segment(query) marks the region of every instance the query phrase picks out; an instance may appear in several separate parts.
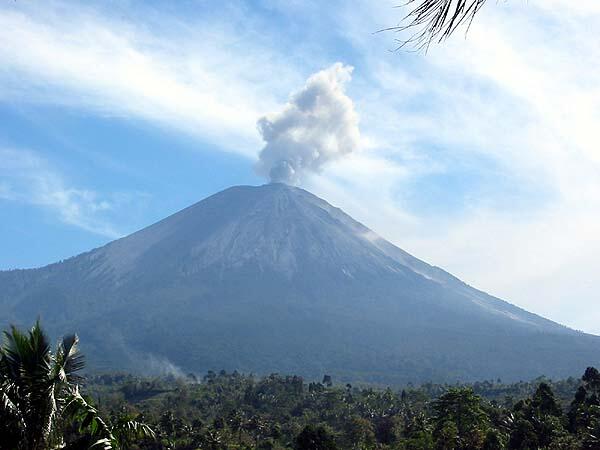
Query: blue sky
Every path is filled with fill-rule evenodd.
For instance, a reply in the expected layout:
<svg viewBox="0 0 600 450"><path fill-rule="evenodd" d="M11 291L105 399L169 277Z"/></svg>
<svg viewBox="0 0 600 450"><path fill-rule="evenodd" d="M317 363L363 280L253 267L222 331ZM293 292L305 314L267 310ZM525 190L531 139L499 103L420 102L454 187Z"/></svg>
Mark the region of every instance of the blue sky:
<svg viewBox="0 0 600 450"><path fill-rule="evenodd" d="M263 142L256 126L260 117L279 117L294 93L303 90L311 76L341 64L352 76L340 87L358 121L349 127L358 134L352 152L334 156L317 171L303 173L299 184L343 209L396 244L424 260L443 267L474 286L567 325L600 334L597 258L600 250L600 156L596 128L600 120L600 51L595 44L600 23L600 6L597 1L489 2L465 38L461 33L426 53L393 52L395 34L373 32L396 24L402 15L395 2L241 1L140 2L126 0L105 2L1 2L0 14L0 269L39 266L72 256L139 229L230 185L265 183L255 170Z"/></svg>

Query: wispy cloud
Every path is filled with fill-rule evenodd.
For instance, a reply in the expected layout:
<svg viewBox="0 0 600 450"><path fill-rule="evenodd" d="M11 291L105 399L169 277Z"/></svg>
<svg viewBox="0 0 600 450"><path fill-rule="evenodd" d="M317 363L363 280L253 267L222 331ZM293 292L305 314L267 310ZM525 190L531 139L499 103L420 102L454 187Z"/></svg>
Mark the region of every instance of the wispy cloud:
<svg viewBox="0 0 600 450"><path fill-rule="evenodd" d="M285 57L274 55L269 48L254 42L252 51L238 43L240 30L223 29L217 24L201 23L197 27L172 17L155 17L150 8L146 9L145 24L137 24L78 5L66 7L59 2L49 2L44 9L8 4L0 6L0 58L3 67L0 99L21 101L47 102L78 108L92 109L104 115L147 120L216 144L223 150L254 156L260 144L255 121L262 114L275 108L278 86L297 75L287 67ZM277 67L277 78L273 77L273 66Z"/></svg>
<svg viewBox="0 0 600 450"><path fill-rule="evenodd" d="M62 175L57 171L46 161L37 154L29 150L0 148L0 200L30 204L43 208L51 212L62 222L105 237L112 238L120 237L123 233L118 230L106 216L117 211L122 212L121 208L132 199L131 194L113 194L109 196L103 196L92 190L70 186Z"/></svg>

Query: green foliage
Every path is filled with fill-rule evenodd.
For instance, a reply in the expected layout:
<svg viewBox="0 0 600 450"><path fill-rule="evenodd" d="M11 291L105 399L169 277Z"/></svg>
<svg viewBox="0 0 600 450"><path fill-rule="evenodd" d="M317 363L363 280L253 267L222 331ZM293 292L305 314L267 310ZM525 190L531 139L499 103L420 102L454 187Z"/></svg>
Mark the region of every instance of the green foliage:
<svg viewBox="0 0 600 450"><path fill-rule="evenodd" d="M503 384L500 380L480 382L469 386L426 384L417 388L410 386L398 390L336 385L332 377L324 377L322 382L307 383L300 377L274 374L260 379L235 372L209 372L201 381L194 375L183 378L144 378L123 374L104 374L83 379L77 375L83 366L83 359L77 349L77 336L69 336L60 341L54 353L37 323L29 332L24 333L15 328L5 333L5 343L0 349L0 450L92 449L169 450L552 450L594 450L600 448L600 372L593 368L587 369L581 380L570 379L557 382L541 379L529 383Z"/></svg>
<svg viewBox="0 0 600 450"><path fill-rule="evenodd" d="M434 417L434 436L438 444L437 448L445 450L463 450L481 448L484 439L489 426L489 417L483 409L481 398L475 395L471 388L452 388L433 403Z"/></svg>
<svg viewBox="0 0 600 450"><path fill-rule="evenodd" d="M562 413L560 406L559 406L550 386L544 382L539 385L531 401L531 407L536 414L543 416L549 415L550 416L560 417Z"/></svg>
<svg viewBox="0 0 600 450"><path fill-rule="evenodd" d="M38 322L26 334L15 327L4 333L4 342L0 349L0 450L39 450L59 448L71 449L92 448L107 450L121 447L127 436L152 436L152 431L146 425L133 421L110 426L102 419L97 410L80 394L78 384L81 379L77 374L84 367L84 360L78 349L78 339L76 335L70 335L63 338L52 353L50 345Z"/></svg>
<svg viewBox="0 0 600 450"><path fill-rule="evenodd" d="M262 378L222 371L208 373L200 382L196 376L185 379L164 378L148 379L129 375L107 374L89 378L86 388L102 404L104 416L119 411L141 415L157 432L157 441L139 440L130 448L187 450L198 449L299 449L334 448L347 450L468 450L571 450L600 448L600 404L598 395L600 388L600 375L589 370L583 380L572 379L555 382L545 379L507 385L498 380L476 383L470 386L426 385L398 390L338 386L332 378L330 387L318 382L305 383L300 377L275 374ZM571 416L576 417L574 430L570 426Z"/></svg>
<svg viewBox="0 0 600 450"><path fill-rule="evenodd" d="M482 448L484 450L501 450L505 448L504 441L501 434L498 430L491 429L487 432Z"/></svg>
<svg viewBox="0 0 600 450"><path fill-rule="evenodd" d="M322 426L316 427L312 425L308 425L300 432L295 441L295 450L337 450L338 448L330 431L326 427Z"/></svg>
<svg viewBox="0 0 600 450"><path fill-rule="evenodd" d="M4 333L4 343L0 349L0 393L3 400L0 412L0 420L1 433L10 437L0 444L0 448L27 449L42 449L50 446L62 444L62 436L59 430L62 424L63 414L71 409L71 399L76 392L77 373L83 366L83 357L77 350L78 338L74 335L64 337L57 347L56 351L52 353L48 340L37 322L29 332L25 333L14 327Z"/></svg>

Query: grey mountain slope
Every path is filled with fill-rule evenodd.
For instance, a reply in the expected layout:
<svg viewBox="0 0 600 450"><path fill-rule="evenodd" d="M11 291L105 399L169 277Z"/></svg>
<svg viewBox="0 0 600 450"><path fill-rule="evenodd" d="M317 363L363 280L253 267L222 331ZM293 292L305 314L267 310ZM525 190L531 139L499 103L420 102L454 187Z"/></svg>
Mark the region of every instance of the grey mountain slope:
<svg viewBox="0 0 600 450"><path fill-rule="evenodd" d="M153 370L169 362L193 372L224 368L262 373L281 371L316 377L326 371L343 379L387 382L496 378L510 379L577 374L600 358L600 338L576 332L470 287L453 276L404 252L333 206L306 191L280 184L234 187L214 195L136 233L76 257L40 269L0 272L0 320L27 323L40 315L54 334L77 330L88 345L91 363L97 368Z"/></svg>

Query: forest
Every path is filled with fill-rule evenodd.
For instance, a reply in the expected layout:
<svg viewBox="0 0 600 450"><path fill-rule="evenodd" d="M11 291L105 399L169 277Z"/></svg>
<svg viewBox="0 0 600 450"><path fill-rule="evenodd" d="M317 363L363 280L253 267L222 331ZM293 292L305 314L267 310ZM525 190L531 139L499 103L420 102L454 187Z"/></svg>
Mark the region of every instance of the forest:
<svg viewBox="0 0 600 450"><path fill-rule="evenodd" d="M24 332L14 327L6 332L0 355L0 450L115 448L157 450L295 449L300 450L366 449L457 450L484 449L600 449L600 371L590 366L580 379L573 378L557 381L541 378L532 381L506 384L499 380L489 380L470 384L405 386L397 389L339 384L328 375L314 382L297 376L274 374L262 378L247 374L210 371L202 377L191 374L186 376L146 377L121 373L82 374L84 364L76 336L66 336L54 349L37 323L31 330Z"/></svg>
<svg viewBox="0 0 600 450"><path fill-rule="evenodd" d="M441 385L427 384L398 390L340 385L326 375L321 382L306 382L300 377L274 374L260 378L237 373L209 372L200 381L194 377L151 379L122 374L105 374L87 379L86 389L106 416L124 414L144 420L156 433L155 438L138 441L134 448L149 449L314 449L437 449L441 450L494 449L600 449L600 372L590 367L580 379L570 379L554 382L544 379L505 385L500 380L479 382L471 385Z"/></svg>

